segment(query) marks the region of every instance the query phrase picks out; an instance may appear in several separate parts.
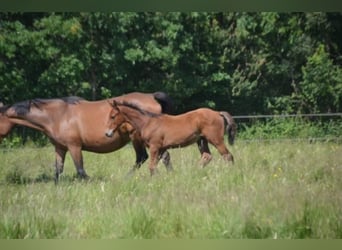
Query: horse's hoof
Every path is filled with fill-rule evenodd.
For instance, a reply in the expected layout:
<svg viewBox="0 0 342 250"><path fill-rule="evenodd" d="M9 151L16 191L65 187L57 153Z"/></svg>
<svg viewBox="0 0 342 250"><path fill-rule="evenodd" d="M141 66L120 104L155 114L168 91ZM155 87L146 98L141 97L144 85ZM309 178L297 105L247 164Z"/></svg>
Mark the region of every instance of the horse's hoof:
<svg viewBox="0 0 342 250"><path fill-rule="evenodd" d="M80 174L77 174L77 178L81 180L89 180L90 178L87 174L81 173L83 174L78 173Z"/></svg>

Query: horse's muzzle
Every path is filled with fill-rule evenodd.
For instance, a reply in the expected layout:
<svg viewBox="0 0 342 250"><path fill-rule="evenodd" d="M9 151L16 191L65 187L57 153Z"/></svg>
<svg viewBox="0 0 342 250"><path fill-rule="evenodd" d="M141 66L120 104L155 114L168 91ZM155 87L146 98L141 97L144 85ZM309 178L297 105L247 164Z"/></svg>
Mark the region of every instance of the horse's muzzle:
<svg viewBox="0 0 342 250"><path fill-rule="evenodd" d="M114 133L114 130L112 129L110 129L106 131L105 135L108 137L112 137Z"/></svg>

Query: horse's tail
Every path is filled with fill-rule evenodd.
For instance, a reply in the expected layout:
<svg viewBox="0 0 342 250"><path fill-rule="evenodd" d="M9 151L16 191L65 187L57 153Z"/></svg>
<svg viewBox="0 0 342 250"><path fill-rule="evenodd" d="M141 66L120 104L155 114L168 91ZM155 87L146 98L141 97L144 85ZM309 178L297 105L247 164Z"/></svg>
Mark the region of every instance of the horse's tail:
<svg viewBox="0 0 342 250"><path fill-rule="evenodd" d="M162 113L170 114L172 112L173 106L173 102L171 98L165 93L160 91L153 93L154 98L156 99L161 106L162 108Z"/></svg>
<svg viewBox="0 0 342 250"><path fill-rule="evenodd" d="M223 111L219 112L219 113L224 119L226 125L226 129L228 136L228 141L230 145L233 145L234 143L235 137L237 133L237 125L234 120L232 116L227 112Z"/></svg>
<svg viewBox="0 0 342 250"><path fill-rule="evenodd" d="M10 105L3 105L3 103L0 103L0 114L4 114L10 107Z"/></svg>

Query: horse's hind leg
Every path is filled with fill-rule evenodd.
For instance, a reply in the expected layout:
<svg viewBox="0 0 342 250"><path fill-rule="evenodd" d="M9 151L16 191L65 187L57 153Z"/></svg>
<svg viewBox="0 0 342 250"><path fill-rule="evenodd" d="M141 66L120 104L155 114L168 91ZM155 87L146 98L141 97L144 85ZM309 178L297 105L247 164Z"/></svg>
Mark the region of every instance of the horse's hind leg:
<svg viewBox="0 0 342 250"><path fill-rule="evenodd" d="M233 156L230 152L225 145L223 141L221 143L217 144L213 144L217 149L222 156L225 161L228 162L233 162L234 164L234 160Z"/></svg>
<svg viewBox="0 0 342 250"><path fill-rule="evenodd" d="M234 160L233 156L229 151L227 147L226 147L224 143L224 139L222 135L222 137L217 135L214 134L216 133L211 133L215 135L214 136L210 136L208 133L206 137L208 139L209 143L211 143L219 152L222 156L225 161L228 162L234 162Z"/></svg>
<svg viewBox="0 0 342 250"><path fill-rule="evenodd" d="M76 168L77 174L80 178L86 179L90 177L86 174L86 173L83 167L83 158L81 148L80 146L69 146L68 148L71 156L73 160L74 164Z"/></svg>
<svg viewBox="0 0 342 250"><path fill-rule="evenodd" d="M62 149L58 147L55 147L56 160L55 161L55 181L56 185L58 183L60 174L62 174L62 173L64 169L64 163L65 159L66 151L65 149Z"/></svg>
<svg viewBox="0 0 342 250"><path fill-rule="evenodd" d="M206 139L203 137L202 137L197 141L199 152L200 150L201 156L200 164L204 167L211 161L212 157L211 153L209 148L207 139Z"/></svg>

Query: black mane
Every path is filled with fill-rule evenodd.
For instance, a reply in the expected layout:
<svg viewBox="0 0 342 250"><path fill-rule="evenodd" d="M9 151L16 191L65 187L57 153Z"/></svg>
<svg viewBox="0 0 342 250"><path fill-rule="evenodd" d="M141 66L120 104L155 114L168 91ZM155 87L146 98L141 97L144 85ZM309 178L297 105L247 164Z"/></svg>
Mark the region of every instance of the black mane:
<svg viewBox="0 0 342 250"><path fill-rule="evenodd" d="M75 96L68 96L70 97L66 97L51 99L43 99L39 98L28 100L23 101L15 103L12 105L8 105L1 107L0 108L0 112L2 113L6 112L9 108L13 108L16 113L20 116L24 116L28 113L29 113L32 106L37 107L35 108L41 109L41 106L50 102L60 100L68 104L76 104L80 101L85 99Z"/></svg>
<svg viewBox="0 0 342 250"><path fill-rule="evenodd" d="M69 104L76 104L80 102L78 101L84 100L86 99L76 96L67 96L69 97L64 97L60 98L60 99Z"/></svg>
<svg viewBox="0 0 342 250"><path fill-rule="evenodd" d="M129 102L125 102L125 101L123 102L116 102L116 104L120 106L120 105L123 106L128 107L137 111L143 115L145 115L151 117L158 117L163 115L164 114L155 113L142 109L137 105Z"/></svg>

